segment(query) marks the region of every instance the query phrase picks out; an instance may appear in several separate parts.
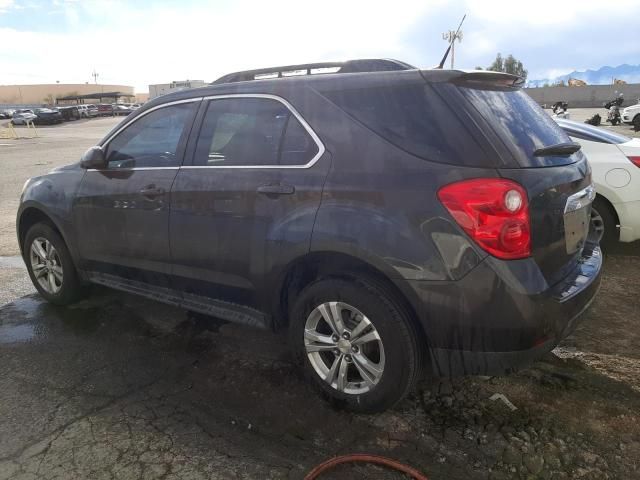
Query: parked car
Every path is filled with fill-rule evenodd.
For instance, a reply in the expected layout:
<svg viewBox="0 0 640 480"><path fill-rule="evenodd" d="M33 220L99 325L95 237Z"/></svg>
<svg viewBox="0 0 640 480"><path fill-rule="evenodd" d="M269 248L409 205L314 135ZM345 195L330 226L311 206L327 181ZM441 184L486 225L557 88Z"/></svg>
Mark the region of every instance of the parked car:
<svg viewBox="0 0 640 480"><path fill-rule="evenodd" d="M81 118L80 110L79 110L78 106L65 106L63 107L59 107L58 110L61 114L63 118L63 120L67 121L71 121L76 120Z"/></svg>
<svg viewBox="0 0 640 480"><path fill-rule="evenodd" d="M7 109L2 112L3 118L8 119L12 118L12 117L15 112L15 110L11 109Z"/></svg>
<svg viewBox="0 0 640 480"><path fill-rule="evenodd" d="M598 290L602 260L600 249L588 236L591 201L595 195L589 164L577 145L521 89L522 79L513 75L482 71L419 70L393 60L345 61L338 73L252 81L262 70L227 75L207 87L168 94L145 104L82 156L82 161L26 182L16 218L19 243L31 280L44 299L65 306L80 297L83 283L97 283L231 321L272 330L286 329L299 364L325 396L350 409L369 412L389 408L412 390L427 364L436 375L497 374L524 366L553 349L576 325ZM311 72L318 64L285 68Z"/></svg>
<svg viewBox="0 0 640 480"><path fill-rule="evenodd" d="M132 111L130 107L126 105L120 104L115 104L113 105L114 115L119 116L124 116L129 115Z"/></svg>
<svg viewBox="0 0 640 480"><path fill-rule="evenodd" d="M94 104L90 104L86 106L88 107L89 117L93 118L99 116L100 114L99 109L98 111L98 106Z"/></svg>
<svg viewBox="0 0 640 480"><path fill-rule="evenodd" d="M12 114L11 114L6 111L0 111L0 119L10 119L12 116Z"/></svg>
<svg viewBox="0 0 640 480"><path fill-rule="evenodd" d="M63 122L63 117L61 113L56 109L46 108L38 108L40 109L35 109L34 113L36 117L33 122L39 125L49 125L58 124Z"/></svg>
<svg viewBox="0 0 640 480"><path fill-rule="evenodd" d="M637 104L629 106L623 109L621 117L623 123L633 125L635 131L640 131L640 100Z"/></svg>
<svg viewBox="0 0 640 480"><path fill-rule="evenodd" d="M597 194L593 204L591 220L593 224L592 231L604 245L610 245L618 241L629 242L640 240L640 139L633 139L611 131L572 121L557 119L557 123L572 139L581 144L582 150L587 157L592 169L592 175Z"/></svg>
<svg viewBox="0 0 640 480"><path fill-rule="evenodd" d="M98 104L97 107L98 115L101 116L114 116L115 112L113 106L110 104Z"/></svg>
<svg viewBox="0 0 640 480"><path fill-rule="evenodd" d="M88 106L86 105L77 105L77 108L81 118L89 118L90 114L89 116Z"/></svg>
<svg viewBox="0 0 640 480"><path fill-rule="evenodd" d="M12 119L12 123L15 125L25 125L30 122L35 122L37 116L33 113L29 111L24 112L18 112L13 114Z"/></svg>

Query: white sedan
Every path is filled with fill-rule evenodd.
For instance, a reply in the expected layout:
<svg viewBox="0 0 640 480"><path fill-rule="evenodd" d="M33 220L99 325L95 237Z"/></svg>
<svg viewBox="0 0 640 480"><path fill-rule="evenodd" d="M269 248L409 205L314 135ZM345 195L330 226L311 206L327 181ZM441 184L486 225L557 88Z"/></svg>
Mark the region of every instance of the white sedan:
<svg viewBox="0 0 640 480"><path fill-rule="evenodd" d="M621 114L622 122L626 124L629 124L634 126L635 131L640 131L640 99L638 104L627 107L623 109Z"/></svg>
<svg viewBox="0 0 640 480"><path fill-rule="evenodd" d="M640 239L640 139L633 139L598 127L563 119L555 119L558 124L572 139L580 144L592 168L593 181L596 187L597 196L593 204L592 219L592 229L604 245L610 244L616 241L631 242Z"/></svg>

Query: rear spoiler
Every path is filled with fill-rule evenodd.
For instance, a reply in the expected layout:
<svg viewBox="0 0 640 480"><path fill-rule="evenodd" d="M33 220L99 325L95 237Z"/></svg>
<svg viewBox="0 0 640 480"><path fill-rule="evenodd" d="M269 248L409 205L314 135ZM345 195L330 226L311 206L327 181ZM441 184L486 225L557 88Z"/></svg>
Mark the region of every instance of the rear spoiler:
<svg viewBox="0 0 640 480"><path fill-rule="evenodd" d="M506 73L489 71L470 71L463 74L455 80L461 83L473 83L509 87L522 87L525 81L523 77Z"/></svg>
<svg viewBox="0 0 640 480"><path fill-rule="evenodd" d="M504 87L519 88L524 85L525 79L519 76L501 72L473 70L469 71L461 70L450 70L431 69L427 70L421 70L420 72L424 79L429 82L451 82L456 84L474 86L472 85L491 87Z"/></svg>

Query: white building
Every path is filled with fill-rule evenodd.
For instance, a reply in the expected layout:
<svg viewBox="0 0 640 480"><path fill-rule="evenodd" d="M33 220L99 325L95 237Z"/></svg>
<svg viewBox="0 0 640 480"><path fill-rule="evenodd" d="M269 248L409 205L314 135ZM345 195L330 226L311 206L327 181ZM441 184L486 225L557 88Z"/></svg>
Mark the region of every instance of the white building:
<svg viewBox="0 0 640 480"><path fill-rule="evenodd" d="M181 90L202 87L206 85L205 81L199 80L186 80L184 81L174 81L170 83L166 84L149 85L149 99L152 99L156 97Z"/></svg>

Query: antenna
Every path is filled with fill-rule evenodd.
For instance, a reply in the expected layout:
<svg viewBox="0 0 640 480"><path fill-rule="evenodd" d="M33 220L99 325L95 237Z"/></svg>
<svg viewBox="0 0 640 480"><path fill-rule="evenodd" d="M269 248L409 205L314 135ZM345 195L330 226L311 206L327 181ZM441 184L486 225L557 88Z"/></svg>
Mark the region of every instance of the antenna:
<svg viewBox="0 0 640 480"><path fill-rule="evenodd" d="M451 61L451 69L455 68L454 67L454 43L457 39L459 43L462 41L463 35L460 29L463 23L466 18L466 13L462 19L458 27L455 31L450 30L449 32L443 34L443 39L447 40L449 41L449 45L440 63L436 68L438 69L442 69L450 51L452 52Z"/></svg>
<svg viewBox="0 0 640 480"><path fill-rule="evenodd" d="M94 82L97 86L97 79L99 75L100 74L96 72L95 69L94 70L91 75L94 79Z"/></svg>

